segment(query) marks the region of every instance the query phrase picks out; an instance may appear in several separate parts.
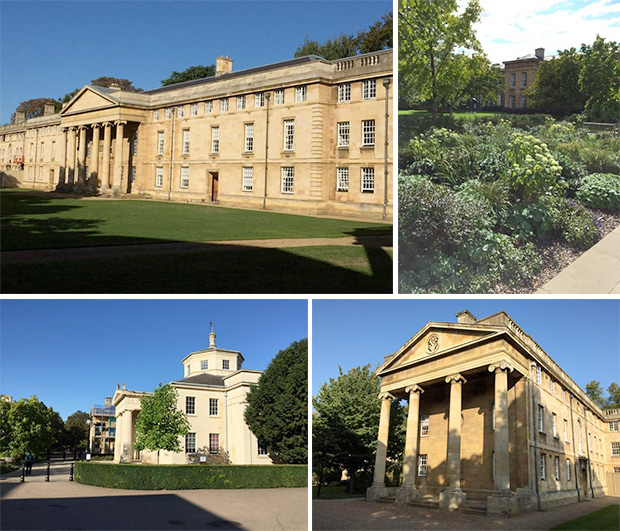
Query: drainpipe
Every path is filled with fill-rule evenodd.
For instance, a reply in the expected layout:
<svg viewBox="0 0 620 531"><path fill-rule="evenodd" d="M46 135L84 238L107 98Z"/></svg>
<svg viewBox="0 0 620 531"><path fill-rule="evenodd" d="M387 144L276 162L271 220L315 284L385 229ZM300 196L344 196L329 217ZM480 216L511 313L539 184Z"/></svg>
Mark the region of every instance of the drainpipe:
<svg viewBox="0 0 620 531"><path fill-rule="evenodd" d="M388 139L389 129L389 89L391 80L388 78L383 80L383 84L385 88L385 127L384 150L384 192L383 215L383 219L387 218L388 188L388 153L389 143Z"/></svg>
<svg viewBox="0 0 620 531"><path fill-rule="evenodd" d="M266 100L266 118L265 141L265 152L264 175L264 186L263 209L266 209L267 188L268 170L268 138L269 116L270 98L271 94L266 92L265 96Z"/></svg>
<svg viewBox="0 0 620 531"><path fill-rule="evenodd" d="M535 487L537 499L537 507L540 512L541 510L541 503L539 487L539 467L540 465L538 457L537 440L538 427L537 426L537 420L538 412L535 394L535 387L532 382L531 386L532 410L534 452L534 469Z"/></svg>
<svg viewBox="0 0 620 531"><path fill-rule="evenodd" d="M569 397L570 412L571 418L571 429L573 449L574 462L575 478L575 483L578 497L578 501L582 501L581 498L579 486L579 477L578 460L576 452L576 441L574 431L573 408L573 398L572 393Z"/></svg>
<svg viewBox="0 0 620 531"><path fill-rule="evenodd" d="M38 145L38 133L39 127L35 128L35 143L34 141L35 146L33 166L34 166L33 171L33 182L32 187L34 190L37 177L37 167Z"/></svg>
<svg viewBox="0 0 620 531"><path fill-rule="evenodd" d="M586 445L588 461L588 467L587 471L590 478L590 487L592 498L593 500L594 498L593 484L592 463L590 458L589 441L589 436L590 435L588 428L588 424L587 411L584 406L584 413L586 432Z"/></svg>
<svg viewBox="0 0 620 531"><path fill-rule="evenodd" d="M170 160L169 181L168 200L171 201L171 195L173 176L173 162L174 140L174 128L176 108L173 107L172 112L171 134L170 147Z"/></svg>

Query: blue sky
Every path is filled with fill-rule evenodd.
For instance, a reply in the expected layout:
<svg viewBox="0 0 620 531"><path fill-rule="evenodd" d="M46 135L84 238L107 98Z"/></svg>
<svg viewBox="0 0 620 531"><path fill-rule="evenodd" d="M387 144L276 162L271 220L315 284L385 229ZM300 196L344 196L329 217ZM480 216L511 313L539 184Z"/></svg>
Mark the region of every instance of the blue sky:
<svg viewBox="0 0 620 531"><path fill-rule="evenodd" d="M89 411L93 404L102 404L105 396L112 396L117 384L126 383L128 389L152 391L159 383L183 378L182 360L188 353L208 347L209 322L213 320L217 347L240 351L245 359L244 368L263 370L279 350L286 348L292 342L307 337L307 300L4 300L0 302L1 321L0 336L0 391L17 399L34 395L60 413L63 418L79 409Z"/></svg>
<svg viewBox="0 0 620 531"><path fill-rule="evenodd" d="M620 300L539 300L489 299L461 300L455 299L411 300L355 300L351 301L313 300L312 391L315 396L323 382L338 376L338 364L345 373L350 368L370 363L373 369L388 355L397 350L429 321L456 322L455 313L467 309L480 319L502 310L506 311L524 331L533 337L582 389L592 380L599 380L605 388L613 381L620 383Z"/></svg>
<svg viewBox="0 0 620 531"><path fill-rule="evenodd" d="M11 114L21 101L38 97L59 97L101 76L127 78L143 89L155 88L174 70L181 71L189 66L214 64L216 55L228 55L234 59L233 70L239 70L292 58L295 50L307 35L310 39L323 41L343 33L354 33L371 25L392 8L391 1L216 1L72 1L60 2L12 1L2 0L0 4L1 94L0 123L8 122Z"/></svg>

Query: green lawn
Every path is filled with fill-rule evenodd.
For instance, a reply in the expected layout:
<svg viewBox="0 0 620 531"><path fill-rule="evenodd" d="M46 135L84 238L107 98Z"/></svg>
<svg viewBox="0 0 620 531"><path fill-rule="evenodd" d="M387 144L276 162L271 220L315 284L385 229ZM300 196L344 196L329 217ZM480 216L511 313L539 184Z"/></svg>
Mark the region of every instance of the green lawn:
<svg viewBox="0 0 620 531"><path fill-rule="evenodd" d="M620 527L620 505L611 505L602 509L576 519L564 523L552 528L554 530L578 530L589 531L604 530L617 531Z"/></svg>
<svg viewBox="0 0 620 531"><path fill-rule="evenodd" d="M492 112L475 112L477 113L469 112L455 112L452 114L456 117L465 118L488 117L492 117L496 116L502 113ZM425 110L399 110L398 113L399 115L430 114L430 112ZM449 113L440 113L440 115L445 116L449 116Z"/></svg>
<svg viewBox="0 0 620 531"><path fill-rule="evenodd" d="M337 499L359 497L363 497L363 495L358 493L354 494L350 494L346 492L347 486L338 486L334 487L326 486L322 486L321 491L321 499ZM317 487L313 485L312 490L312 494L313 498L316 498L317 492Z"/></svg>
<svg viewBox="0 0 620 531"><path fill-rule="evenodd" d="M179 242L251 239L338 237L353 235L392 234L391 225L309 217L268 212L145 200L97 200L55 196L51 194L12 189L0 191L0 203L2 216L1 235L1 249L8 250L58 248L178 241Z"/></svg>

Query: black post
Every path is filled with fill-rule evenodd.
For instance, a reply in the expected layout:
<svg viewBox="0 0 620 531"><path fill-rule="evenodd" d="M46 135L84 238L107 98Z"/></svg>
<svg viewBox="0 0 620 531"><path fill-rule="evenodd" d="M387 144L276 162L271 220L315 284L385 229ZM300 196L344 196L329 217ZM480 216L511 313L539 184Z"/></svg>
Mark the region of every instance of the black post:
<svg viewBox="0 0 620 531"><path fill-rule="evenodd" d="M71 465L70 476L69 481L73 481L74 473L74 463L71 463Z"/></svg>
<svg viewBox="0 0 620 531"><path fill-rule="evenodd" d="M25 482L25 466L22 466L22 474L21 472L20 482Z"/></svg>
<svg viewBox="0 0 620 531"><path fill-rule="evenodd" d="M49 482L50 478L50 464L48 461L47 468L47 473L45 481L48 482Z"/></svg>

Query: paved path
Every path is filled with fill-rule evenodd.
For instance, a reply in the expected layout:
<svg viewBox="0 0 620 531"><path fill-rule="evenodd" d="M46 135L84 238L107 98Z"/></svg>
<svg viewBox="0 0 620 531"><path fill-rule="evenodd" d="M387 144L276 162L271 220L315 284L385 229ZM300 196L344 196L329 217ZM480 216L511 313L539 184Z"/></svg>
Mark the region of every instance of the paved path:
<svg viewBox="0 0 620 531"><path fill-rule="evenodd" d="M10 251L2 251L1 260L4 264L42 262L114 256L133 256L166 253L183 253L192 252L238 250L242 248L285 248L332 245L337 246L360 246L377 248L392 246L392 235L387 235L374 236L329 238L302 238L222 241L188 242L175 242L167 243L106 246Z"/></svg>
<svg viewBox="0 0 620 531"><path fill-rule="evenodd" d="M19 471L0 477L1 508L0 529L96 529L100 530L143 529L159 530L176 529L292 530L306 531L308 522L307 501L308 492L307 488L266 489L158 491L136 491L95 487L67 481L71 463L53 464L50 482L45 482L45 463L33 466L33 475L26 478L26 483L19 483Z"/></svg>
<svg viewBox="0 0 620 531"><path fill-rule="evenodd" d="M555 277L539 288L535 293L544 294L620 294L620 226L619 226L563 270Z"/></svg>
<svg viewBox="0 0 620 531"><path fill-rule="evenodd" d="M620 503L620 497L604 497L579 503L575 503L544 511L531 513L514 517L501 517L464 513L457 511L451 513L437 509L411 506L405 507L384 503L361 501L357 499L329 500L313 500L312 530L403 530L422 529L445 530L449 529L484 530L545 530L610 505Z"/></svg>

